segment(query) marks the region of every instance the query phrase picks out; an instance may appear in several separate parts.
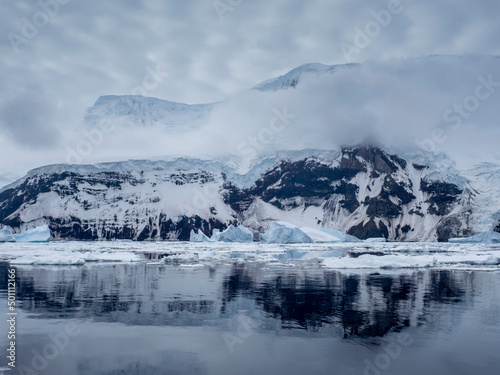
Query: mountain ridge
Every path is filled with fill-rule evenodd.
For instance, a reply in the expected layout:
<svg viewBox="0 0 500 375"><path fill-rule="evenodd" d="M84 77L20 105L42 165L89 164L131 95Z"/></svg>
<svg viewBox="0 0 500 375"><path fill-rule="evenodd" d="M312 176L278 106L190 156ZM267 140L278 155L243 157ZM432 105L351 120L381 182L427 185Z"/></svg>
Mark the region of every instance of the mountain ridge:
<svg viewBox="0 0 500 375"><path fill-rule="evenodd" d="M483 192L471 186L471 181L458 185L451 181L429 178L435 171L431 167L419 165L374 146L342 147L336 158L333 152L329 157L317 158L311 149L308 156L299 153L295 158L279 157L258 169L252 184L235 184L237 174L234 169L219 161L204 161L182 158L169 161L133 161L96 166L60 165L38 168L13 185L0 191L0 222L11 227L17 232L37 225L49 224L54 239L98 240L103 239L161 240L187 240L192 229L201 230L209 236L214 229L224 230L230 225L246 225L256 234L266 231L272 221L287 221L299 226L340 230L360 238L379 237L401 241L445 241L451 237L462 237L475 233L479 223L489 221L492 230L500 223L494 219L500 212L492 208L487 217L481 216L482 208L475 203Z"/></svg>

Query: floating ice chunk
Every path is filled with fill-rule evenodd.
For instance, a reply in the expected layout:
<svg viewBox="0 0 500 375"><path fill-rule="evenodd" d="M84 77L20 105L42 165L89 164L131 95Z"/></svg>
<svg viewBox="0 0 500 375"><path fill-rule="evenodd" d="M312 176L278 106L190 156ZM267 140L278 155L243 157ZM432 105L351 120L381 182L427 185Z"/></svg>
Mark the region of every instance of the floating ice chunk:
<svg viewBox="0 0 500 375"><path fill-rule="evenodd" d="M212 240L216 237L217 241L224 242L239 242L237 243L253 242L253 233L247 228L241 225L237 227L233 226L234 225L230 225L227 229L221 232L213 233Z"/></svg>
<svg viewBox="0 0 500 375"><path fill-rule="evenodd" d="M371 243L383 243L387 242L386 238L381 237L379 238L369 238L365 240L364 241L364 242Z"/></svg>
<svg viewBox="0 0 500 375"><path fill-rule="evenodd" d="M336 236L318 229L311 228L305 227L301 227L303 228L300 228L303 232L311 238L312 238L314 242L321 243L328 243L343 242L340 238Z"/></svg>
<svg viewBox="0 0 500 375"><path fill-rule="evenodd" d="M314 243L313 239L305 233L299 228L291 224L284 222L272 222L269 231L260 235L260 241L264 243L283 243L287 244L294 243Z"/></svg>
<svg viewBox="0 0 500 375"><path fill-rule="evenodd" d="M196 232L192 229L190 233L190 242L209 242L210 240L199 228L198 233L194 233Z"/></svg>
<svg viewBox="0 0 500 375"><path fill-rule="evenodd" d="M14 234L16 242L48 242L50 238L50 230L48 225L44 225L28 230L24 231L19 234Z"/></svg>
<svg viewBox="0 0 500 375"><path fill-rule="evenodd" d="M354 236L344 233L343 232L331 229L321 229L321 231L338 238L343 242L361 242L361 240Z"/></svg>
<svg viewBox="0 0 500 375"><path fill-rule="evenodd" d="M491 231L489 232L480 233L470 237L460 238L450 238L448 241L452 243L479 243L492 244L496 244L500 243L500 233Z"/></svg>
<svg viewBox="0 0 500 375"><path fill-rule="evenodd" d="M15 242L15 238L11 230L8 228L4 226L0 231L0 242Z"/></svg>

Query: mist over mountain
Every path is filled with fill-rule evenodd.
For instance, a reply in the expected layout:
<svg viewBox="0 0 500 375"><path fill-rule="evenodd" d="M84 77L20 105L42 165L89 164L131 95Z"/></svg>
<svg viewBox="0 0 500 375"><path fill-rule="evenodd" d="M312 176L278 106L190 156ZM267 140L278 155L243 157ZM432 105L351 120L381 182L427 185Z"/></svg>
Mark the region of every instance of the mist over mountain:
<svg viewBox="0 0 500 375"><path fill-rule="evenodd" d="M369 61L362 64L326 65L316 63L299 66L283 76L272 78L232 97L214 104L182 104L150 97L132 96L103 96L79 116L79 121L70 121L62 133L57 147L46 149L27 149L19 154L16 169L19 177L19 167L38 159L42 165L56 162L85 163L151 158L170 155L210 158L227 154L246 159L274 150L337 149L342 145L373 144L401 153L423 151L447 153L465 169L479 162L498 162L500 158L497 145L499 137L497 102L500 86L500 61L497 56L465 55L461 56L432 56L386 61ZM2 149L3 153L14 153L17 146L13 143ZM13 169L4 166L5 174Z"/></svg>
<svg viewBox="0 0 500 375"><path fill-rule="evenodd" d="M493 56L426 56L422 58L330 66L316 63L302 65L284 75L267 80L231 98L212 104L184 104L136 95L100 97L87 111L80 127L65 146L62 161L67 163L38 168L0 191L0 221L18 231L48 222L55 239L126 239L143 240L188 239L192 228L211 236L213 229L223 230L232 224L248 226L258 237L275 220L289 221L296 225L340 230L360 238L384 237L390 240L423 241L440 241L498 229L500 222L497 181L499 168L497 98L500 88L500 58ZM111 159L114 163L92 163Z"/></svg>

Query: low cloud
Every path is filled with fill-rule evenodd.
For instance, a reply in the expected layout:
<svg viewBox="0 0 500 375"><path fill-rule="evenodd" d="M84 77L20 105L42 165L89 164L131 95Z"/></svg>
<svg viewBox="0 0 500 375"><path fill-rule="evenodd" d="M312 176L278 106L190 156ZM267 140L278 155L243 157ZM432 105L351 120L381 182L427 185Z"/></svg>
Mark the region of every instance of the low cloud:
<svg viewBox="0 0 500 375"><path fill-rule="evenodd" d="M13 141L21 148L27 148L44 149L56 146L60 140L60 134L54 123L54 109L51 103L45 99L41 91L33 90L14 97L0 104L0 129L1 133Z"/></svg>

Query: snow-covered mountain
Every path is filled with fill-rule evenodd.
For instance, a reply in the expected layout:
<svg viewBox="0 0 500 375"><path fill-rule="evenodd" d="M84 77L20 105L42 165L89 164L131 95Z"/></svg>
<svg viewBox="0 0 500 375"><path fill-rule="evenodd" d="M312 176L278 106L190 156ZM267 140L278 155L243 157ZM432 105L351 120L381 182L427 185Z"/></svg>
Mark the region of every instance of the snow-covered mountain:
<svg viewBox="0 0 500 375"><path fill-rule="evenodd" d="M204 122L215 104L198 104L192 105L167 101L151 97L146 97L138 95L126 95L124 96L101 96L94 105L86 110L85 117L85 122L90 125L97 125L105 121L116 121L117 124L142 126L163 125L169 127L186 127L193 128L198 126Z"/></svg>
<svg viewBox="0 0 500 375"><path fill-rule="evenodd" d="M208 121L209 117L217 103L197 104L189 104L173 102L152 97L146 97L139 95L108 95L99 97L92 107L87 108L84 118L85 123L90 126L99 126L108 122L112 122L116 125L134 127L153 126L157 125L166 127L170 129L189 130L203 126ZM358 64L328 65L317 63L308 63L300 66L281 76L270 79L256 85L253 89L260 91L274 91L296 87L305 76L317 77L326 74L332 74L341 69L355 68Z"/></svg>
<svg viewBox="0 0 500 375"><path fill-rule="evenodd" d="M332 74L340 69L346 69L355 67L359 65L354 63L335 65L326 65L318 63L307 63L309 64L304 64L296 68L281 76L267 80L256 85L253 89L260 91L274 91L291 88L295 88L304 77L308 75L318 77L324 74Z"/></svg>
<svg viewBox="0 0 500 375"><path fill-rule="evenodd" d="M499 167L486 166L475 175L462 176L443 160L420 165L413 160L388 153L377 147L359 146L328 152L311 150L280 152L261 158L243 175L223 160L204 160L184 158L153 161L132 161L91 165L54 165L36 169L20 180L0 190L0 222L13 228L16 232L42 224L49 224L54 239L81 239L188 240L191 229L200 229L209 236L215 228L223 230L231 224L248 226L256 235L268 229L272 221L281 220L302 227L337 229L361 238L385 237L391 240L414 241L435 240L444 241L451 237L466 236L484 229L491 230L498 225L500 206L490 204L485 212L485 206L496 193L485 180L500 178Z"/></svg>
<svg viewBox="0 0 500 375"><path fill-rule="evenodd" d="M146 148L156 141L161 150L184 155L184 149L194 150L203 141L209 150L195 150L194 156L212 152L218 159L185 157L156 160L140 160L90 165L51 165L32 170L24 177L0 190L0 223L12 227L16 232L48 223L55 239L81 239L188 240L191 229L200 229L210 237L214 229L224 230L231 224L248 226L256 236L269 229L271 221L285 221L300 227L336 229L360 238L377 237L406 241L439 241L500 229L500 165L484 163L470 170L458 171L452 159L439 150L445 139L470 133L476 123L493 130L484 134L477 128L478 137L495 133L497 113L493 97L498 84L492 77L499 67L499 57L430 56L401 62L337 65L305 64L281 76L262 82L235 100L218 103L191 105L140 96L103 96L86 112L85 121L90 126L102 125L109 121L138 129L144 142L139 146ZM440 122L444 110L461 97L464 106L477 89L482 89L480 108L463 116L461 123ZM415 145L424 143L434 150L428 154ZM286 147L302 149L298 151L268 151ZM143 130L150 126L166 129L160 132ZM436 125L446 137L434 137ZM390 147L358 145L363 138L367 143ZM492 136L480 142L496 145ZM221 155L237 149L240 156ZM285 112L293 115L293 122L282 116ZM278 118L288 125L275 127ZM303 149L312 146L328 150ZM458 84L455 77L465 76ZM466 124L467 115L474 120Z"/></svg>

